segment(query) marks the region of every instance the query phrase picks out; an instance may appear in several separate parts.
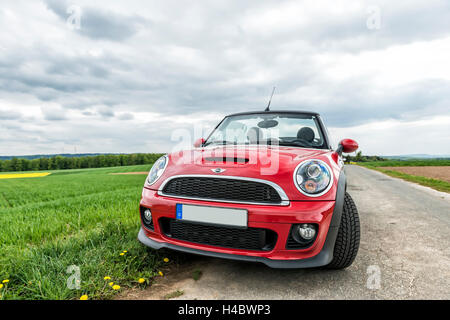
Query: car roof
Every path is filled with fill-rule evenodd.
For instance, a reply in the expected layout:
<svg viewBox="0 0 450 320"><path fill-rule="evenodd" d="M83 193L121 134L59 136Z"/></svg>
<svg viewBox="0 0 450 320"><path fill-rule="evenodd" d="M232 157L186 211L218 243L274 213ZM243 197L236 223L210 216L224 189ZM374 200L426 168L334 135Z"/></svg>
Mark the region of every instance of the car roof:
<svg viewBox="0 0 450 320"><path fill-rule="evenodd" d="M318 116L320 117L320 114L316 112L308 111L303 111L283 110L272 110L270 111L258 111L244 112L227 115L227 117L234 116L246 115L259 114L301 114L305 115Z"/></svg>

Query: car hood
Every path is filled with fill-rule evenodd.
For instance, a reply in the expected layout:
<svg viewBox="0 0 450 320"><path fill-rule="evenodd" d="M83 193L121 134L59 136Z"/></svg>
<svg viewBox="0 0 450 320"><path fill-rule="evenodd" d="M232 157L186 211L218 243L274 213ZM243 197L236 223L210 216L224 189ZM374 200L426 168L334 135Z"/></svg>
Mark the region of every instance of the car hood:
<svg viewBox="0 0 450 320"><path fill-rule="evenodd" d="M321 197L313 198L301 194L297 189L293 181L293 174L298 164L305 160L314 158L322 160L329 164L333 172L332 173L335 178L333 183L336 183L339 176L340 167L336 162L332 156L333 151L328 150L278 146L214 146L171 153L169 156L169 163L162 177L153 185L148 187L152 189L157 189L167 178L178 175L210 175L214 177L223 176L234 176L254 178L271 181L279 185L286 193L291 200L334 200L335 196L331 191Z"/></svg>

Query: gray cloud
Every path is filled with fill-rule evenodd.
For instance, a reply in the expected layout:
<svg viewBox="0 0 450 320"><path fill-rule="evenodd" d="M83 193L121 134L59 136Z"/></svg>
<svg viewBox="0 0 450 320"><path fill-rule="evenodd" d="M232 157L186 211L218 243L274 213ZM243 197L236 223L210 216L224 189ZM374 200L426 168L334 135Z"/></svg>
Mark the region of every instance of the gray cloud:
<svg viewBox="0 0 450 320"><path fill-rule="evenodd" d="M193 1L185 4L175 0L145 2L130 0L126 3L82 0L78 2L82 10L81 30L70 30L66 25L68 1L44 0L42 5L19 0L6 3L0 12L0 28L2 35L0 54L0 109L5 101L8 110L18 110L14 116L1 113L0 120L9 117L8 122L25 121L37 127L52 127L51 131L43 130L40 137L44 149L46 140L55 143L86 143L86 139L100 142L112 152L127 150L145 151L154 146L168 146L172 129L182 127L188 129L190 125L167 121L162 128L157 118L169 115L187 117L197 114L212 125L225 114L247 110L263 110L273 85L278 86L271 108L298 110L306 109L319 111L330 126L341 128L385 120L414 121L439 115L450 116L450 79L439 74L427 73L413 79L405 77L389 85L377 80L377 73L399 76L406 70L396 69L396 63L372 71L368 66L391 58L387 51L410 45L412 50L402 56L411 61L407 69L420 75L425 53L413 46L419 42L447 41L450 36L450 4L445 0L411 1L402 4L389 1L349 1L348 7L330 6L317 6L311 1ZM366 26L368 5L377 5L381 10L381 30L368 30ZM348 70L333 73L329 71L345 60L361 62L349 65ZM146 139L135 144L130 143L138 133L137 128L146 133ZM149 126L160 130L148 131L142 123L149 112L152 116ZM80 120L89 123L89 129L79 127ZM357 60L366 54L372 54L371 58ZM22 125L13 130L23 133ZM19 16L23 24L13 23ZM79 134L83 129L90 134Z"/></svg>
<svg viewBox="0 0 450 320"><path fill-rule="evenodd" d="M1 110L0 108L0 120L19 120L22 118L22 114L19 112L18 112L11 110Z"/></svg>
<svg viewBox="0 0 450 320"><path fill-rule="evenodd" d="M114 111L109 108L110 107L104 106L100 106L102 107L97 108L97 111L102 117L107 118L114 117Z"/></svg>
<svg viewBox="0 0 450 320"><path fill-rule="evenodd" d="M117 118L120 120L130 120L134 119L134 118L133 114L129 113L124 113L120 114Z"/></svg>
<svg viewBox="0 0 450 320"><path fill-rule="evenodd" d="M41 108L41 110L45 120L52 121L57 121L66 120L67 118L65 113L64 110L58 107L55 107L45 106Z"/></svg>
<svg viewBox="0 0 450 320"><path fill-rule="evenodd" d="M147 20L136 14L128 16L122 15L102 9L87 6L82 8L79 33L93 39L103 39L115 41L122 41L135 35L138 31L140 27L149 26L150 22ZM55 0L45 0L46 3L49 9L57 15L64 22L66 22L70 15L67 11L71 4L67 1Z"/></svg>

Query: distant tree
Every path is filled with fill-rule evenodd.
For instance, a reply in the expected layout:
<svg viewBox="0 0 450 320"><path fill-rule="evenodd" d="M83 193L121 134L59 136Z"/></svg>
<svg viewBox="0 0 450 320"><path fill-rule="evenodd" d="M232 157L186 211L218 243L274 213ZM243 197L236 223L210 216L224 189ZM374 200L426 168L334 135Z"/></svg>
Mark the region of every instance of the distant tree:
<svg viewBox="0 0 450 320"><path fill-rule="evenodd" d="M40 162L39 160L41 159L34 159L30 161L30 163L29 170L34 171L39 171L40 169Z"/></svg>
<svg viewBox="0 0 450 320"><path fill-rule="evenodd" d="M11 160L6 160L4 161L3 162L3 172L7 172L14 171L12 167Z"/></svg>
<svg viewBox="0 0 450 320"><path fill-rule="evenodd" d="M48 163L49 159L47 158L41 158L37 159L39 160L39 170L47 170L48 168Z"/></svg>
<svg viewBox="0 0 450 320"><path fill-rule="evenodd" d="M20 171L22 170L21 163L17 158L12 158L11 161L11 165L12 171Z"/></svg>
<svg viewBox="0 0 450 320"><path fill-rule="evenodd" d="M355 157L355 161L357 162L361 162L363 160L362 155L362 151L358 151Z"/></svg>

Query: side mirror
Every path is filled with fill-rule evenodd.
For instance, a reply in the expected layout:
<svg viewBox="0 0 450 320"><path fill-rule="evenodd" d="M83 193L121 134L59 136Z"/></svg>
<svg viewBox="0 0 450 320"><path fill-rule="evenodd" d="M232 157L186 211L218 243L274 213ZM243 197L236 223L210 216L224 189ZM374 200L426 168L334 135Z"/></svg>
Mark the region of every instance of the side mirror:
<svg viewBox="0 0 450 320"><path fill-rule="evenodd" d="M340 141L337 151L339 154L346 153L351 153L355 151L359 148L359 146L357 142L351 139L344 139Z"/></svg>
<svg viewBox="0 0 450 320"><path fill-rule="evenodd" d="M206 141L202 138L197 139L194 143L194 147L197 148L202 147L205 142Z"/></svg>

